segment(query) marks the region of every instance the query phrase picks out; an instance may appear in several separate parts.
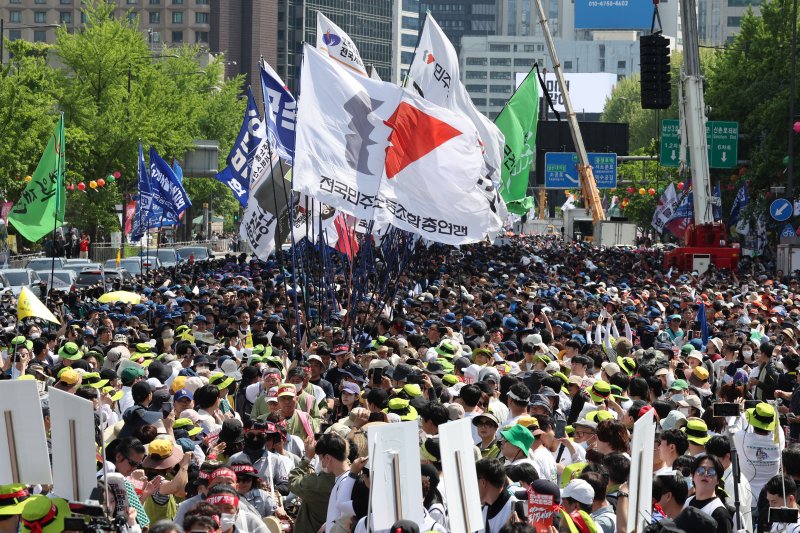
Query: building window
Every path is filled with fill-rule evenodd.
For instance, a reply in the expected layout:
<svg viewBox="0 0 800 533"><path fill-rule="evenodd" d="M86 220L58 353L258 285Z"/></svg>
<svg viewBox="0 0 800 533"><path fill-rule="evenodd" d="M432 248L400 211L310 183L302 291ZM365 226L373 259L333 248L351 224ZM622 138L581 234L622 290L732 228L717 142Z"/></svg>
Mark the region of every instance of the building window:
<svg viewBox="0 0 800 533"><path fill-rule="evenodd" d="M150 5L159 5L161 4L161 0L149 0Z"/></svg>
<svg viewBox="0 0 800 533"><path fill-rule="evenodd" d="M535 45L531 44L525 44L524 47L524 52L534 52L535 50Z"/></svg>
<svg viewBox="0 0 800 533"><path fill-rule="evenodd" d="M127 4L131 5L135 5L137 2L137 0L127 0Z"/></svg>
<svg viewBox="0 0 800 533"><path fill-rule="evenodd" d="M47 4L47 0L35 0L35 2L34 3L38 5L45 5Z"/></svg>
<svg viewBox="0 0 800 533"><path fill-rule="evenodd" d="M36 11L34 14L34 22L37 23L46 23L46 12L44 11Z"/></svg>
<svg viewBox="0 0 800 533"><path fill-rule="evenodd" d="M72 4L72 0L60 0L60 4L64 5L68 5Z"/></svg>
<svg viewBox="0 0 800 533"><path fill-rule="evenodd" d="M471 9L473 15L495 15L495 6L492 4L474 4Z"/></svg>
<svg viewBox="0 0 800 533"><path fill-rule="evenodd" d="M184 13L181 11L177 11L172 13L172 23L175 24L182 24L184 20Z"/></svg>
<svg viewBox="0 0 800 533"><path fill-rule="evenodd" d="M467 71L465 76L467 80L480 79L486 79L488 74L484 71Z"/></svg>
<svg viewBox="0 0 800 533"><path fill-rule="evenodd" d="M488 62L487 58L483 57L467 57L466 62L467 65L474 65L485 66L489 63Z"/></svg>
<svg viewBox="0 0 800 533"><path fill-rule="evenodd" d="M495 93L507 93L507 94L512 92L512 87L509 85L491 85L490 88L490 92Z"/></svg>
<svg viewBox="0 0 800 533"><path fill-rule="evenodd" d="M405 11L415 12L419 13L419 0L403 0L402 5L402 9Z"/></svg>
<svg viewBox="0 0 800 533"><path fill-rule="evenodd" d="M489 100L489 105L492 107L502 107L506 105L507 100L502 98L498 99L499 98L493 98Z"/></svg>
<svg viewBox="0 0 800 533"><path fill-rule="evenodd" d="M487 101L486 98L472 98L473 104L476 106L485 106Z"/></svg>
<svg viewBox="0 0 800 533"><path fill-rule="evenodd" d="M729 16L728 18L727 16L727 25L730 27L739 27L741 22L741 17L733 17Z"/></svg>
<svg viewBox="0 0 800 533"><path fill-rule="evenodd" d="M531 67L533 63L533 59L531 58L515 58L514 61L514 66L517 67Z"/></svg>
<svg viewBox="0 0 800 533"><path fill-rule="evenodd" d="M184 0L172 0L172 4L175 5L182 5L184 4Z"/></svg>
<svg viewBox="0 0 800 533"><path fill-rule="evenodd" d="M466 88L469 93L486 93L488 88L484 85L470 84L466 84Z"/></svg>
<svg viewBox="0 0 800 533"><path fill-rule="evenodd" d="M415 47L417 43L418 37L417 35L403 34L401 36L401 45L409 47Z"/></svg>
<svg viewBox="0 0 800 533"><path fill-rule="evenodd" d="M133 11L131 11L127 13L127 17L130 22L135 22L138 17L137 13Z"/></svg>
<svg viewBox="0 0 800 533"><path fill-rule="evenodd" d="M208 24L209 22L209 13L199 12L197 12L195 18L196 18L195 22L198 24Z"/></svg>
<svg viewBox="0 0 800 533"><path fill-rule="evenodd" d="M728 0L728 6L734 7L757 6L761 6L764 0Z"/></svg>
<svg viewBox="0 0 800 533"><path fill-rule="evenodd" d="M411 52L404 51L402 52L401 53L401 64L403 64L410 65L413 59L413 54L415 53Z"/></svg>
<svg viewBox="0 0 800 533"><path fill-rule="evenodd" d="M470 24L472 31L490 34L495 34L495 22L488 20L472 20Z"/></svg>
<svg viewBox="0 0 800 533"><path fill-rule="evenodd" d="M172 31L172 43L183 43L183 31Z"/></svg>
<svg viewBox="0 0 800 533"><path fill-rule="evenodd" d="M34 42L46 42L47 38L47 34L45 30L35 30L34 33Z"/></svg>
<svg viewBox="0 0 800 533"><path fill-rule="evenodd" d="M195 3L197 5L207 5L209 4L209 0L196 0Z"/></svg>
<svg viewBox="0 0 800 533"><path fill-rule="evenodd" d="M495 66L511 66L512 62L511 58L505 58L502 57L498 58L490 58L490 65Z"/></svg>
<svg viewBox="0 0 800 533"><path fill-rule="evenodd" d="M402 16L402 27L407 29L414 30L419 30L420 26L419 22L419 18L415 17L407 16Z"/></svg>
<svg viewBox="0 0 800 533"><path fill-rule="evenodd" d="M493 72L495 71L491 72L491 79L496 80L509 80L513 77L512 76L511 72Z"/></svg>
<svg viewBox="0 0 800 533"><path fill-rule="evenodd" d="M160 19L160 12L151 11L150 13L149 11L149 23L152 24L160 24L161 20Z"/></svg>
<svg viewBox="0 0 800 533"><path fill-rule="evenodd" d="M195 41L196 43L207 44L209 41L209 35L207 31L196 31L195 34Z"/></svg>
<svg viewBox="0 0 800 533"><path fill-rule="evenodd" d="M622 60L617 62L617 68L620 69L625 69L626 67L626 61Z"/></svg>
<svg viewBox="0 0 800 533"><path fill-rule="evenodd" d="M70 12L60 12L59 15L59 20L60 24L71 24L72 22L72 13Z"/></svg>
<svg viewBox="0 0 800 533"><path fill-rule="evenodd" d="M10 14L10 19L9 19L11 23L21 23L22 21L21 11L16 10L18 11L11 11Z"/></svg>
<svg viewBox="0 0 800 533"><path fill-rule="evenodd" d="M14 29L10 30L9 29L8 37L10 41L18 40L22 38L21 30Z"/></svg>
<svg viewBox="0 0 800 533"><path fill-rule="evenodd" d="M511 48L509 44L490 44L489 47L489 51L492 52L510 52Z"/></svg>
<svg viewBox="0 0 800 533"><path fill-rule="evenodd" d="M22 0L10 0L10 4L21 4L22 2Z"/></svg>
<svg viewBox="0 0 800 533"><path fill-rule="evenodd" d="M573 67L573 63L570 59L570 61L564 61L564 69L567 70L571 70Z"/></svg>

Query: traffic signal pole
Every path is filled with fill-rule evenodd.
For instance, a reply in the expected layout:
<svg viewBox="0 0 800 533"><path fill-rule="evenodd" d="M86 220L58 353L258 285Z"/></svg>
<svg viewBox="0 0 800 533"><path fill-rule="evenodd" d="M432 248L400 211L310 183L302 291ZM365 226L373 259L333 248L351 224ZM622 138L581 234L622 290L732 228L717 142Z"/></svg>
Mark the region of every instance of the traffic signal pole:
<svg viewBox="0 0 800 533"><path fill-rule="evenodd" d="M549 53L553 62L555 74L563 96L570 131L579 161L578 168L584 199L591 209L594 223L605 220L605 216L596 183L579 127L578 120L573 108L563 73L549 27L548 21L545 15L541 0L536 0L540 23L542 27Z"/></svg>

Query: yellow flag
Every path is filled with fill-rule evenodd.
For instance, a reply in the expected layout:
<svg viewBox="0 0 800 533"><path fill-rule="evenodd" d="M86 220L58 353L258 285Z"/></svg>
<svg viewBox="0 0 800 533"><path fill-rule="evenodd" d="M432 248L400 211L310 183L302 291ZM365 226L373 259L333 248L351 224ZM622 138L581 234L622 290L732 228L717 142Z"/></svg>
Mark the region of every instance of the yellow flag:
<svg viewBox="0 0 800 533"><path fill-rule="evenodd" d="M245 341L245 348L251 348L251 350L254 346L253 341L252 334L249 330L248 332Z"/></svg>
<svg viewBox="0 0 800 533"><path fill-rule="evenodd" d="M116 266L119 267L121 260L121 250L120 248L117 252L116 259Z"/></svg>
<svg viewBox="0 0 800 533"><path fill-rule="evenodd" d="M23 287L18 298L17 305L17 315L18 321L28 317L35 317L43 319L56 324L60 324L60 322L56 317L36 296L29 288Z"/></svg>

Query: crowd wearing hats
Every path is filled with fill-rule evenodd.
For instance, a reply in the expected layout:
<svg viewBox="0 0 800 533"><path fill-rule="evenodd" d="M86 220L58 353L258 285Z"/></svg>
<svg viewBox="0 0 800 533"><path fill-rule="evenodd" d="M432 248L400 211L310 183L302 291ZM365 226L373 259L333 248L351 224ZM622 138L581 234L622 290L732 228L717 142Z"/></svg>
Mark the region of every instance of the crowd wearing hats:
<svg viewBox="0 0 800 533"><path fill-rule="evenodd" d="M796 531L800 525L775 522L769 508L796 508L800 478L800 389L797 382L800 288L798 278L745 263L740 274L710 270L702 274L665 272L658 250L598 249L541 237L511 237L503 244L466 246L455 256L445 246L420 247L387 298L352 298L343 257L333 259L340 268L325 291L341 310L333 311L313 287L292 284L288 257L265 262L236 256L152 271L114 288L138 294L142 302L99 304L102 287L62 293L46 302L64 324L56 329L32 318L6 325L1 378L36 381L47 430L51 388L93 401L96 429L98 483L112 472L123 476L130 509L118 531L371 532L368 431L381 425L408 422L418 424L424 523L399 521L390 531L452 532L446 494L438 427L454 420L469 419L485 533L535 531L528 521L530 494L546 495L552 503L553 531L614 533L627 530L633 424L652 410L657 423L653 457L652 531ZM46 486L0 485L0 531L65 532L65 519L83 516Z"/></svg>

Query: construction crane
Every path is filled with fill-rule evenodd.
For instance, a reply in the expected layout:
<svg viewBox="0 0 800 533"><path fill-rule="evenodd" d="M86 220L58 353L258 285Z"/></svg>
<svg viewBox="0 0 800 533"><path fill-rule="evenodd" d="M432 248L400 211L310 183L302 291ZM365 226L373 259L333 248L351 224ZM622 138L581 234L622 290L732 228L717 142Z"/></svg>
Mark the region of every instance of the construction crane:
<svg viewBox="0 0 800 533"><path fill-rule="evenodd" d="M706 116L703 89L703 79L700 67L699 42L696 6L696 0L680 0L684 50L684 71L681 77L681 131L686 133L685 143L690 160L689 167L692 185L694 222L685 229L683 246L674 249L665 255L665 266L679 269L703 272L712 264L718 268L737 269L741 250L726 245L726 228L723 223L714 223L706 130Z"/></svg>
<svg viewBox="0 0 800 533"><path fill-rule="evenodd" d="M555 45L550 32L548 21L545 15L541 0L536 0L540 23L542 27L549 53L553 62L555 74L563 96L564 103L571 135L578 157L578 171L585 204L591 209L594 224L605 220L605 213L600 198L593 172L583 140L576 115L574 111L564 77L562 68L557 55Z"/></svg>

